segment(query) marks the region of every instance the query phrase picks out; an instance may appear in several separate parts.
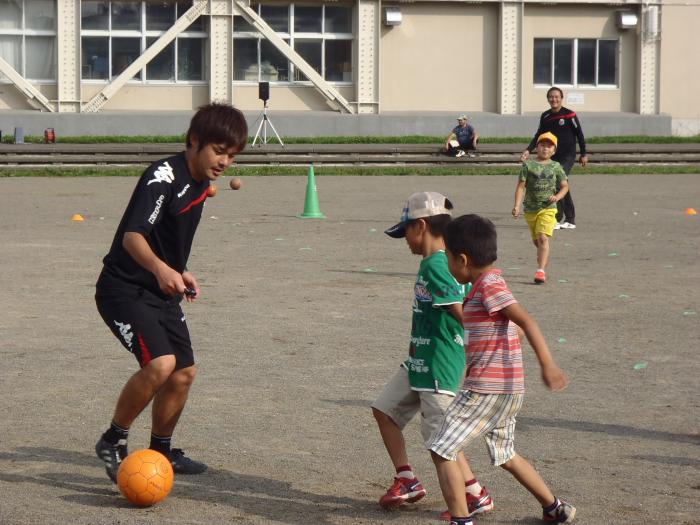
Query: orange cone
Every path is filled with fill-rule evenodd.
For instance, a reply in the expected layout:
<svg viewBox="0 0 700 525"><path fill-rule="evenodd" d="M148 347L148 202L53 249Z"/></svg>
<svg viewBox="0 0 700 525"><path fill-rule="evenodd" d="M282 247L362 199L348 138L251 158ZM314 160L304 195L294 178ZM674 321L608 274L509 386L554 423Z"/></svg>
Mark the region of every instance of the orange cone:
<svg viewBox="0 0 700 525"><path fill-rule="evenodd" d="M84 221L84 218L79 214L74 214L72 217L72 221L78 221L76 222Z"/></svg>
<svg viewBox="0 0 700 525"><path fill-rule="evenodd" d="M686 208L685 213L687 215L697 215L697 211L693 208Z"/></svg>

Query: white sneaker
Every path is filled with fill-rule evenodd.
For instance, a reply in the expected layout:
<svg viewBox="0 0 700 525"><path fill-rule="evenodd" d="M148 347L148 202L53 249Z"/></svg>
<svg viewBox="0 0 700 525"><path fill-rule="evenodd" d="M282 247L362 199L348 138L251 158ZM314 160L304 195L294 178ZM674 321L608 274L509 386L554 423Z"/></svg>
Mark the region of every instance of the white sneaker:
<svg viewBox="0 0 700 525"><path fill-rule="evenodd" d="M560 227L563 229L576 229L576 225L568 222L563 222Z"/></svg>
<svg viewBox="0 0 700 525"><path fill-rule="evenodd" d="M557 222L555 225L554 230L558 230L564 228L563 223L561 223Z"/></svg>
<svg viewBox="0 0 700 525"><path fill-rule="evenodd" d="M462 150L458 150L457 154L456 152L456 157L461 157L465 155L465 152Z"/></svg>

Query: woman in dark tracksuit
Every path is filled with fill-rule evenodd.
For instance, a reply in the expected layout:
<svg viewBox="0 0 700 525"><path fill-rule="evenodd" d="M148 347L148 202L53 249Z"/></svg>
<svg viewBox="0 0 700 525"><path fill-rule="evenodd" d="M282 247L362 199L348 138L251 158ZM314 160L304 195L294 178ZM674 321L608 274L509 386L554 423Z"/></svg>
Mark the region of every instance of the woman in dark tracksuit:
<svg viewBox="0 0 700 525"><path fill-rule="evenodd" d="M521 161L525 161L530 156L530 150L535 148L537 137L546 132L552 132L558 139L557 149L552 158L560 163L568 177L575 161L576 153L576 141L578 141L580 152L579 163L585 167L588 161L585 140L580 123L575 112L562 106L563 96L562 90L557 87L551 87L546 94L551 109L541 114L538 130L527 148L521 155ZM571 185L569 185L569 191L563 199L557 203L558 207L557 218L559 228L571 229L575 228L575 209L571 194Z"/></svg>

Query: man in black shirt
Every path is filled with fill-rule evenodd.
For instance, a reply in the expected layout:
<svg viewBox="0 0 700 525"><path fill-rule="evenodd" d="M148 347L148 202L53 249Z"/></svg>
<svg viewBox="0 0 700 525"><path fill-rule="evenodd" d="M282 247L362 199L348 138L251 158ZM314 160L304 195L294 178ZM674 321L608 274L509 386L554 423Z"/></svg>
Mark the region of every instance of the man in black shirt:
<svg viewBox="0 0 700 525"><path fill-rule="evenodd" d="M579 120L575 112L562 106L563 98L563 91L557 87L551 87L547 93L547 99L550 105L550 110L546 111L541 115L538 129L526 150L522 152L520 159L524 161L529 157L530 151L535 148L537 139L542 133L549 132L553 133L558 139L558 146L552 159L560 163L568 177L575 161L577 140L580 151L579 163L585 167L588 161L585 140ZM575 209L571 194L571 185L569 191L562 200L557 203L558 208L557 217L558 224L556 228L572 229L576 228L575 219Z"/></svg>
<svg viewBox="0 0 700 525"><path fill-rule="evenodd" d="M176 474L197 474L207 469L205 464L186 457L181 449L171 449L171 438L196 374L190 336L180 302L183 298L192 303L201 295L198 281L187 268L187 261L211 181L217 180L247 143L247 125L241 111L224 104L210 104L199 109L192 119L187 135L187 148L183 153L158 161L145 170L138 182L120 223L96 285L97 308L104 321L126 349L133 353L141 368L126 383L118 400L111 424L96 445L96 453L104 462L108 476L115 482L119 465L127 454L127 439L130 426L147 405L153 400L151 447L169 457Z"/></svg>

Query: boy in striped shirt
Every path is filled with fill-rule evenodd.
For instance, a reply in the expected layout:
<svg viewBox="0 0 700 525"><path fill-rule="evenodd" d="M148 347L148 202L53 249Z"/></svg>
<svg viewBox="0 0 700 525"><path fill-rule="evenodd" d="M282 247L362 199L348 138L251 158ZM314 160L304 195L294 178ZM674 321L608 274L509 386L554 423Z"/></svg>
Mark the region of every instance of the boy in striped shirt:
<svg viewBox="0 0 700 525"><path fill-rule="evenodd" d="M466 444L481 436L485 439L494 465L500 466L512 474L542 505L544 522L572 523L576 511L573 506L555 497L544 481L527 460L517 454L514 449L515 418L523 402L524 390L524 376L521 345L516 324L523 330L538 359L545 385L555 391L566 388L569 378L555 363L536 322L514 298L498 270L492 266L497 258L497 234L492 222L477 215L464 215L451 222L444 233L449 270L460 283L474 283L463 307L463 320L467 352L467 370L462 389L446 412L441 426L428 446L435 464L443 493L454 525L468 525L472 523L468 513L461 473L455 457Z"/></svg>
<svg viewBox="0 0 700 525"><path fill-rule="evenodd" d="M372 410L385 446L396 472L393 484L379 500L379 504L386 509L392 509L421 500L427 492L409 464L403 432L407 423L420 412L422 437L426 446L442 421L446 410L458 392L464 376L465 357L462 322L462 307L465 289L449 272L443 238L444 229L451 219L452 203L442 194L435 192L419 192L411 195L403 209L400 222L387 230L386 234L393 238L404 238L411 252L422 257L414 287L414 298L412 308L412 325L408 357L372 404ZM490 511L494 504L487 490L479 484L463 454L459 453L455 458L462 477L461 486L471 515Z"/></svg>

